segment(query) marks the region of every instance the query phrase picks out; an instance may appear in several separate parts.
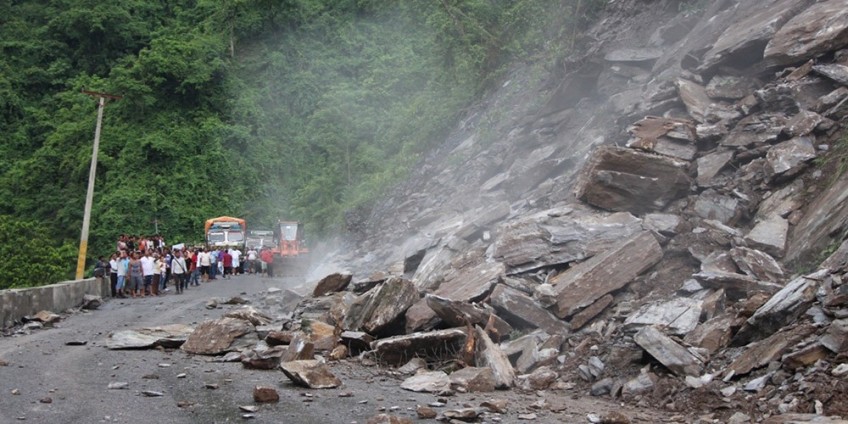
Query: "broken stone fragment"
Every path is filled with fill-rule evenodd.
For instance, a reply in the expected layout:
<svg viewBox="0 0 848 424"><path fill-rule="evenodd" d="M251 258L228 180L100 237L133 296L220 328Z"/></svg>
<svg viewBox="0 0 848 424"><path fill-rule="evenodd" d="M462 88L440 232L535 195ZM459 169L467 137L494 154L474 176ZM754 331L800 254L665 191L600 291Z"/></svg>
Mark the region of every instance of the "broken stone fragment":
<svg viewBox="0 0 848 424"><path fill-rule="evenodd" d="M441 393L450 391L451 387L451 380L445 372L441 371L432 371L420 370L419 372L403 381L400 386L403 389L415 392Z"/></svg>
<svg viewBox="0 0 848 424"><path fill-rule="evenodd" d="M98 309L102 305L103 301L102 297L97 295L85 294L82 301L81 308L87 310L93 310Z"/></svg>
<svg viewBox="0 0 848 424"><path fill-rule="evenodd" d="M345 290L352 280L352 274L348 273L334 273L326 276L317 283L313 291L313 297L318 297Z"/></svg>
<svg viewBox="0 0 848 424"><path fill-rule="evenodd" d="M694 82L685 79L679 78L676 82L678 93L686 108L690 116L697 121L702 123L706 121L706 117L709 107L714 103L707 94L704 87Z"/></svg>
<svg viewBox="0 0 848 424"><path fill-rule="evenodd" d="M767 365L772 361L777 360L788 348L806 337L814 331L813 327L808 325L804 325L799 327L782 332L776 333L765 339L746 346L744 351L738 356L734 360L725 370L725 375L730 375L735 376L747 374L753 370Z"/></svg>
<svg viewBox="0 0 848 424"><path fill-rule="evenodd" d="M583 309L572 317L570 323L573 330L577 330L581 328L602 312L613 303L614 298L611 294L607 294L602 297L587 307Z"/></svg>
<svg viewBox="0 0 848 424"><path fill-rule="evenodd" d="M848 37L848 17L845 13L845 3L841 0L830 0L813 4L796 14L778 30L765 47L763 61L772 66L777 67L804 62L830 50L844 46Z"/></svg>
<svg viewBox="0 0 848 424"><path fill-rule="evenodd" d="M646 305L639 310L628 316L624 323L625 329L635 330L645 326L657 326L662 327L671 334L680 335L684 335L690 332L698 325L701 314L702 306L703 301L687 298L676 298L669 301Z"/></svg>
<svg viewBox="0 0 848 424"><path fill-rule="evenodd" d="M334 388L339 386L343 383L328 369L327 365L316 360L298 360L294 361L280 363L280 368L289 379L297 385L313 389L321 389Z"/></svg>
<svg viewBox="0 0 848 424"><path fill-rule="evenodd" d="M754 81L745 77L722 75L717 75L710 79L705 89L707 95L711 98L733 100L741 99L750 94L756 87Z"/></svg>
<svg viewBox="0 0 848 424"><path fill-rule="evenodd" d="M246 368L253 369L263 369L267 370L274 369L279 366L282 357L285 353L287 349L285 346L277 346L262 350L251 349L241 352L241 362Z"/></svg>
<svg viewBox="0 0 848 424"><path fill-rule="evenodd" d="M848 351L848 319L842 319L838 320L834 320L830 325L826 333L820 339L822 345L831 351L838 354Z"/></svg>
<svg viewBox="0 0 848 424"><path fill-rule="evenodd" d="M699 195L694 204L693 209L696 215L708 220L715 220L727 225L733 225L739 220L743 213L743 208L740 202L737 198L721 194L712 189L708 189Z"/></svg>
<svg viewBox="0 0 848 424"><path fill-rule="evenodd" d="M248 321L235 318L219 318L221 319L206 321L200 324L188 337L185 343L181 345L181 350L187 353L207 355L217 355L229 351L234 341L239 338L253 331L253 325Z"/></svg>
<svg viewBox="0 0 848 424"><path fill-rule="evenodd" d="M270 317L250 306L249 306L236 310L230 311L224 314L224 317L246 320L255 326L266 325L272 321L271 317Z"/></svg>
<svg viewBox="0 0 848 424"><path fill-rule="evenodd" d="M736 318L731 315L717 316L703 323L698 326L684 337L684 341L689 344L706 350L709 354L713 354L729 345L731 338L731 327Z"/></svg>
<svg viewBox="0 0 848 424"><path fill-rule="evenodd" d="M558 380L559 376L557 372L547 367L540 367L530 374L519 376L520 385L522 389L530 391L545 390L549 388Z"/></svg>
<svg viewBox="0 0 848 424"><path fill-rule="evenodd" d="M820 343L813 343L799 350L784 355L781 360L784 368L790 371L794 371L798 369L807 367L815 363L820 360L824 359L831 353Z"/></svg>
<svg viewBox="0 0 848 424"><path fill-rule="evenodd" d="M783 270L779 263L771 256L764 252L744 247L735 247L729 251L729 254L738 268L744 273L749 276L758 279L773 282L778 282L782 280L784 276Z"/></svg>
<svg viewBox="0 0 848 424"><path fill-rule="evenodd" d="M567 334L571 331L567 324L540 306L531 298L516 290L503 285L497 285L488 300L502 318L513 326L521 328L539 328L549 334Z"/></svg>
<svg viewBox="0 0 848 424"><path fill-rule="evenodd" d="M653 357L674 373L680 376L690 375L695 376L700 376L703 366L701 360L685 348L655 328L650 326L643 328L634 335L634 341Z"/></svg>
<svg viewBox="0 0 848 424"><path fill-rule="evenodd" d="M395 336L374 341L371 345L373 356L383 362L399 366L415 357L444 359L451 357L461 350L467 336L463 329L449 329Z"/></svg>
<svg viewBox="0 0 848 424"><path fill-rule="evenodd" d="M643 232L621 242L616 246L577 265L552 278L551 282L558 291L558 304L552 308L561 319L573 315L581 309L589 306L605 295L622 288L640 274L660 261L662 257L662 249L654 236L649 232Z"/></svg>
<svg viewBox="0 0 848 424"><path fill-rule="evenodd" d="M508 337L513 330L512 326L501 318L494 314L495 311L487 305L481 305L458 301L455 301L431 294L427 294L425 298L427 306L448 326L453 327L460 327L467 324L485 326L491 322L490 329L486 328L492 338L499 340Z"/></svg>
<svg viewBox="0 0 848 424"><path fill-rule="evenodd" d="M689 163L675 159L636 151L632 149L612 147L601 147L596 150L581 172L576 190L577 197L587 203L605 209L615 211L626 211L636 214L641 214L661 209L671 202L689 191L690 181L686 171Z"/></svg>
<svg viewBox="0 0 848 424"><path fill-rule="evenodd" d="M773 177L782 176L793 176L803 169L806 163L816 157L816 151L814 145L814 138L807 136L801 136L785 141L774 146L767 152L766 157L769 171Z"/></svg>
<svg viewBox="0 0 848 424"><path fill-rule="evenodd" d="M700 187L708 187L712 185L713 180L730 162L734 156L734 151L721 151L708 154L699 158L697 161L697 182Z"/></svg>
<svg viewBox="0 0 848 424"><path fill-rule="evenodd" d="M158 327L153 327L119 331L110 334L106 343L106 347L110 349L135 349L150 348L158 346L169 348L176 348L183 344L194 330L194 328L183 324L171 324Z"/></svg>
<svg viewBox="0 0 848 424"><path fill-rule="evenodd" d="M789 229L789 225L788 220L774 215L757 222L753 229L746 235L745 240L749 246L763 251L775 257L780 258L784 256L786 249L787 237Z"/></svg>
<svg viewBox="0 0 848 424"><path fill-rule="evenodd" d="M817 285L816 275L798 277L791 281L782 289L776 293L751 316L733 339L735 344L743 343L768 337L784 326L794 321L804 313L815 299Z"/></svg>
<svg viewBox="0 0 848 424"><path fill-rule="evenodd" d="M740 120L727 136L719 143L723 146L740 148L747 147L756 144L770 143L776 141L782 132L786 124L786 118L783 114L765 113L760 114L751 115Z"/></svg>
<svg viewBox="0 0 848 424"><path fill-rule="evenodd" d="M395 415L383 414L379 414L369 418L366 422L366 424L413 424L412 420L406 417L400 417Z"/></svg>
<svg viewBox="0 0 848 424"><path fill-rule="evenodd" d="M512 365L505 354L500 350L499 346L492 342L488 335L477 325L475 332L477 340L476 361L476 366L481 367L489 367L493 371L496 388L503 389L511 387L514 383L515 377L515 373Z"/></svg>
<svg viewBox="0 0 848 424"><path fill-rule="evenodd" d="M310 340L309 336L303 333L297 333L292 340L290 344L286 347L281 356L281 362L287 362L299 360L309 360L314 359L314 345Z"/></svg>
<svg viewBox="0 0 848 424"><path fill-rule="evenodd" d="M786 124L786 131L790 137L808 136L825 118L814 112L806 110L802 110L797 114L788 120Z"/></svg>
<svg viewBox="0 0 848 424"><path fill-rule="evenodd" d="M253 390L253 398L255 402L260 403L265 403L278 402L280 398L279 394L275 388L267 386L255 386Z"/></svg>
<svg viewBox="0 0 848 424"><path fill-rule="evenodd" d="M455 389L460 389L466 392L489 392L494 391L496 385L493 372L490 368L467 367L450 374L451 387Z"/></svg>
<svg viewBox="0 0 848 424"><path fill-rule="evenodd" d="M411 281L400 278L391 278L381 285L361 296L351 305L343 322L343 328L349 330L362 330L375 335L385 331L392 332L397 330L391 328L419 298L419 292Z"/></svg>
<svg viewBox="0 0 848 424"><path fill-rule="evenodd" d="M36 313L33 317L28 317L31 321L35 320L45 324L51 324L57 322L61 319L61 315L56 314L49 311L43 310Z"/></svg>

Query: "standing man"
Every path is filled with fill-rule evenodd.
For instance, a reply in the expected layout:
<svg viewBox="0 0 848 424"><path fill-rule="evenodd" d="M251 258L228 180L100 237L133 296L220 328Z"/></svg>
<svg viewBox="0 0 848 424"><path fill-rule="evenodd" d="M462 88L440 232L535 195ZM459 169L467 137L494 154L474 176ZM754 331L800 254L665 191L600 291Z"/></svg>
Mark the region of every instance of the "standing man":
<svg viewBox="0 0 848 424"><path fill-rule="evenodd" d="M206 248L203 248L199 254L199 259L201 279L204 282L208 282L210 277L210 267L211 263L210 254Z"/></svg>
<svg viewBox="0 0 848 424"><path fill-rule="evenodd" d="M256 272L256 266L257 253L254 247L252 245L247 252L247 259L245 267L248 274L252 274L252 273Z"/></svg>
<svg viewBox="0 0 848 424"><path fill-rule="evenodd" d="M111 295L113 298L117 297L117 284L118 276L117 278L118 268L118 253L113 253L110 258L109 264L110 272L110 283Z"/></svg>
<svg viewBox="0 0 848 424"><path fill-rule="evenodd" d="M142 265L143 279L143 283L144 287L141 295L153 294L152 288L153 278L155 273L154 260L150 255L150 251L143 251L143 255L140 260Z"/></svg>
<svg viewBox="0 0 848 424"><path fill-rule="evenodd" d="M224 274L224 278L231 278L232 274L233 262L233 258L231 254L230 254L228 250L223 250L223 260Z"/></svg>
<svg viewBox="0 0 848 424"><path fill-rule="evenodd" d="M270 249L264 248L260 254L263 268L266 268L262 271L267 271L267 277L274 277L273 262L274 258L273 254Z"/></svg>
<svg viewBox="0 0 848 424"><path fill-rule="evenodd" d="M188 269L185 260L182 256L182 252L179 250L175 250L171 263L171 274L174 276L177 294L182 294L187 285L187 281Z"/></svg>
<svg viewBox="0 0 848 424"><path fill-rule="evenodd" d="M215 280L218 273L218 255L216 249L210 249L208 253L209 253L209 259L210 263L209 270L209 275L211 280Z"/></svg>
<svg viewBox="0 0 848 424"><path fill-rule="evenodd" d="M230 251L232 258L232 262L233 274L240 274L240 269L241 263L240 258L242 254L240 250L236 247Z"/></svg>
<svg viewBox="0 0 848 424"><path fill-rule="evenodd" d="M117 262L117 275L116 290L118 298L125 298L124 288L126 284L128 269L128 260L127 253L124 249L120 251L120 256Z"/></svg>

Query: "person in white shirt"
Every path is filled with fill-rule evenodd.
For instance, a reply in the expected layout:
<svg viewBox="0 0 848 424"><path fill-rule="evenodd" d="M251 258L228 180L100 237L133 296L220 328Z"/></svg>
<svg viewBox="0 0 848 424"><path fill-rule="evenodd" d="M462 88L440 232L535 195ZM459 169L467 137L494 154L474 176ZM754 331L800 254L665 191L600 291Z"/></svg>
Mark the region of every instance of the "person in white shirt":
<svg viewBox="0 0 848 424"><path fill-rule="evenodd" d="M155 272L154 259L150 255L149 251L145 251L143 256L140 260L141 262L144 285L143 295L153 295L151 288L153 281L153 276Z"/></svg>
<svg viewBox="0 0 848 424"><path fill-rule="evenodd" d="M232 264L233 274L235 275L239 274L240 266L240 257L242 253L236 248L232 249L231 249L230 253L232 257Z"/></svg>
<svg viewBox="0 0 848 424"><path fill-rule="evenodd" d="M249 275L255 272L255 266L257 257L257 253L255 249L251 246L247 253L246 271Z"/></svg>
<svg viewBox="0 0 848 424"><path fill-rule="evenodd" d="M201 276L201 280L204 282L209 282L210 273L209 269L211 264L210 254L206 248L203 248L199 254L199 258L198 259Z"/></svg>
<svg viewBox="0 0 848 424"><path fill-rule="evenodd" d="M110 266L110 283L111 295L113 298L117 297L117 292L118 270L118 253L113 253L110 258L109 264Z"/></svg>
<svg viewBox="0 0 848 424"><path fill-rule="evenodd" d="M125 298L124 289L127 277L128 269L128 265L129 259L126 251L122 250L119 257L117 261L117 277L116 290L118 298Z"/></svg>
<svg viewBox="0 0 848 424"><path fill-rule="evenodd" d="M171 273L175 279L177 294L182 294L187 285L188 279L188 267L185 260L182 255L182 251L176 250L171 262Z"/></svg>

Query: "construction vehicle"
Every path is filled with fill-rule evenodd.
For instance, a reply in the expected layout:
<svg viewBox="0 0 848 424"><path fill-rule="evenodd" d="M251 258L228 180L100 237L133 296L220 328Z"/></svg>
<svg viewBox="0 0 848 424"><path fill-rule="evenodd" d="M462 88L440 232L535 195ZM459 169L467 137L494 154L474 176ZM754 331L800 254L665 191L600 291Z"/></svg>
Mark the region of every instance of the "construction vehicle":
<svg viewBox="0 0 848 424"><path fill-rule="evenodd" d="M304 226L302 223L295 221L285 221L279 220L274 228L274 233L273 237L274 245L272 252L274 256L274 271L275 275L284 277L299 276L305 275L308 270L310 263L309 249L306 245Z"/></svg>
<svg viewBox="0 0 848 424"><path fill-rule="evenodd" d="M233 247L241 249L243 252L245 245L246 223L244 219L225 216L208 219L205 223L205 233L207 246L211 248L224 247Z"/></svg>

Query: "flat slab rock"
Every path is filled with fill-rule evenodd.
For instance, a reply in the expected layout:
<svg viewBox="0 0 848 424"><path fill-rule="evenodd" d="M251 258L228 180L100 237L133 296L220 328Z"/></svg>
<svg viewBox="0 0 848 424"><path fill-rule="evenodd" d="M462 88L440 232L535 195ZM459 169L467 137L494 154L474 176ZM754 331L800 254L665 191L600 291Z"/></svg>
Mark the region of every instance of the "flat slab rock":
<svg viewBox="0 0 848 424"><path fill-rule="evenodd" d="M647 305L629 316L627 318L624 323L626 329L637 329L646 326L659 326L665 328L667 332L677 335L684 335L695 329L699 322L702 309L702 301L688 298L677 298L670 301L655 304Z"/></svg>
<svg viewBox="0 0 848 424"><path fill-rule="evenodd" d="M409 309L419 298L419 291L411 281L400 278L392 278L357 298L350 306L345 317L342 325L344 329L353 331L362 330L372 334L379 333L391 325Z"/></svg>
<svg viewBox="0 0 848 424"><path fill-rule="evenodd" d="M505 389L513 386L516 375L511 363L505 353L489 337L484 330L477 326L475 329L475 334L477 339L475 360L478 367L487 367L492 370L496 388L501 389Z"/></svg>
<svg viewBox="0 0 848 424"><path fill-rule="evenodd" d="M640 274L653 266L661 260L663 252L655 237L649 232L643 232L622 241L616 246L579 264L552 278L551 282L558 294L557 304L553 308L553 312L561 318L566 318L593 304L597 300L609 293L622 288Z"/></svg>
<svg viewBox="0 0 848 424"><path fill-rule="evenodd" d="M313 291L313 296L318 297L337 292L345 290L352 280L352 274L348 273L333 273L322 278L316 285Z"/></svg>
<svg viewBox="0 0 848 424"><path fill-rule="evenodd" d="M654 327L644 327L634 335L634 341L649 354L656 359L671 371L679 376L700 376L703 368L701 360L684 347L679 344L658 330Z"/></svg>
<svg viewBox="0 0 848 424"><path fill-rule="evenodd" d="M297 385L313 389L323 389L339 387L342 383L329 369L326 364L315 360L297 360L299 361L284 362L279 365L283 372L291 381Z"/></svg>
<svg viewBox="0 0 848 424"><path fill-rule="evenodd" d="M442 358L449 357L460 350L466 339L466 332L462 329L455 328L426 332L422 332L385 338L375 341L371 345L374 357L393 365L399 366L404 364L414 357L431 358Z"/></svg>
<svg viewBox="0 0 848 424"><path fill-rule="evenodd" d="M601 147L595 151L581 173L576 192L578 198L589 204L612 211L628 211L635 214L642 214L662 209L671 201L677 199L689 191L690 181L687 172L688 162L661 156L638 152L632 149L613 147Z"/></svg>
<svg viewBox="0 0 848 424"><path fill-rule="evenodd" d="M173 348L178 347L183 344L194 330L194 327L181 324L171 324L163 326L143 328L132 330L128 330L118 331L110 334L106 342L106 347L113 350L122 349L137 349L152 348L158 346Z"/></svg>
<svg viewBox="0 0 848 424"><path fill-rule="evenodd" d="M245 335L253 331L254 327L250 322L241 319L233 318L222 318L214 320L206 321L200 324L181 347L182 351L193 354L216 355L229 351L231 346L236 339Z"/></svg>
<svg viewBox="0 0 848 424"><path fill-rule="evenodd" d="M813 4L796 14L778 30L766 46L763 60L767 63L777 67L806 61L830 50L843 47L848 39L848 16L845 12L845 0L830 0Z"/></svg>
<svg viewBox="0 0 848 424"><path fill-rule="evenodd" d="M501 317L513 326L539 328L551 335L558 334L567 335L570 331L569 326L555 315L544 309L533 299L516 290L504 285L498 285L489 297L489 302L498 312Z"/></svg>
<svg viewBox="0 0 848 424"><path fill-rule="evenodd" d="M417 392L441 393L450 391L451 385L451 381L448 375L442 371L420 371L415 375L410 377L403 381L400 386L402 389Z"/></svg>
<svg viewBox="0 0 848 424"><path fill-rule="evenodd" d="M773 295L768 301L755 311L753 315L746 321L746 325L737 333L736 339L742 341L762 339L774 333L784 326L794 321L805 312L815 299L815 294L818 287L818 282L815 275L799 277L791 281L782 289Z"/></svg>

